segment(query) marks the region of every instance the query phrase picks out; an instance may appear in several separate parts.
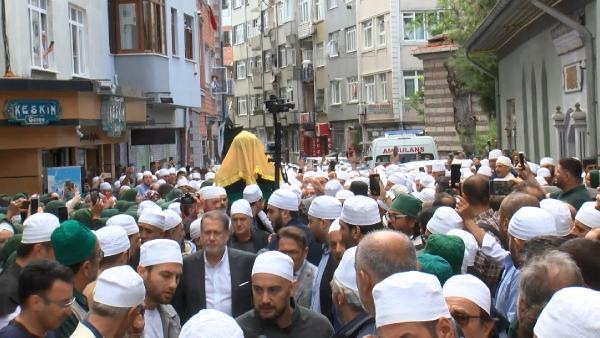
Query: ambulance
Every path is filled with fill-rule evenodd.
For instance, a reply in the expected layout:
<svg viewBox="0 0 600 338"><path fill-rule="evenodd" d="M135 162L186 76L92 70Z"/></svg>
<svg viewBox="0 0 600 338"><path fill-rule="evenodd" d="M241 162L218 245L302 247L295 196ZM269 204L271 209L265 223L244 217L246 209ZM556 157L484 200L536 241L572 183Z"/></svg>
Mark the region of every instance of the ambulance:
<svg viewBox="0 0 600 338"><path fill-rule="evenodd" d="M374 139L371 144L371 157L372 155L371 167L390 164L396 147L399 157L397 164L419 161L438 160L438 153L435 141L432 137L428 136L404 135L387 135Z"/></svg>

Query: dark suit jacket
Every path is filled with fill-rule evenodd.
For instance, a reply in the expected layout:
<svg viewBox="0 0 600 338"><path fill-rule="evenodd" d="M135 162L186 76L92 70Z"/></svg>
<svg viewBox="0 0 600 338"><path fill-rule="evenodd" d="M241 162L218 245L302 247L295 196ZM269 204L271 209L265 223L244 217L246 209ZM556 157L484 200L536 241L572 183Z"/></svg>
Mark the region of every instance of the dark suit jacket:
<svg viewBox="0 0 600 338"><path fill-rule="evenodd" d="M205 277L204 251L202 250L183 258L183 274L172 302L173 305L180 317L182 326L190 318L201 310L206 308ZM229 256L230 273L231 277L232 307L232 314L234 318L252 309L252 298L251 273L256 255L231 248L227 248Z"/></svg>
<svg viewBox="0 0 600 338"><path fill-rule="evenodd" d="M337 264L335 262L331 253L325 267L322 277L320 285L320 303L321 313L328 318L333 326L334 320L334 315L332 299L332 291L330 282L332 281Z"/></svg>

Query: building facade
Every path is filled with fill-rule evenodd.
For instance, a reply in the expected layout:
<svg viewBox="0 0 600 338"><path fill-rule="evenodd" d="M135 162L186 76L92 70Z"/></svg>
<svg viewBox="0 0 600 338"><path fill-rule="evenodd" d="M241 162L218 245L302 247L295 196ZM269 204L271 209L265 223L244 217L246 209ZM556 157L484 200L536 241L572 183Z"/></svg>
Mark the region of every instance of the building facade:
<svg viewBox="0 0 600 338"><path fill-rule="evenodd" d="M46 172L49 168L65 166L77 166L82 168L82 177L87 179L104 172L106 177L114 177L117 165L127 165L127 153L122 147L127 141L127 127L146 122L146 106L144 98L124 89L116 74L115 62L110 50L109 37L109 13L107 1L77 0L29 0L25 1L1 1L6 17L0 18L6 41L0 44L1 53L0 64L4 75L0 80L0 105L4 108L0 118L0 160L10 164L0 168L0 182L4 193L26 192L39 193L48 189L49 181ZM81 188L83 182L73 182Z"/></svg>
<svg viewBox="0 0 600 338"><path fill-rule="evenodd" d="M528 159L535 162L546 156L557 158L571 156L598 161L598 136L597 99L600 86L596 65L599 46L592 41L599 33L598 19L600 11L596 1L574 1L555 3L548 1L531 2L502 0L498 2L492 12L466 43L468 52L490 52L498 55L498 71L495 75L499 91L496 119L501 148L524 151Z"/></svg>

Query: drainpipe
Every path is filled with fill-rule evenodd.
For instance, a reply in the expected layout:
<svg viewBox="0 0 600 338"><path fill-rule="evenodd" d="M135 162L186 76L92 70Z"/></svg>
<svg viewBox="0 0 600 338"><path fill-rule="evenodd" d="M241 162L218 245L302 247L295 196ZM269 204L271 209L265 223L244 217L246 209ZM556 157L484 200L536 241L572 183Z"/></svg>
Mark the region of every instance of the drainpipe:
<svg viewBox="0 0 600 338"><path fill-rule="evenodd" d="M498 149L502 149L502 124L501 120L499 82L498 76L491 71L485 68L485 67L478 63L470 57L469 52L470 47L468 44L465 48L464 54L466 59L470 64L483 73L494 80L495 93L496 125L496 146Z"/></svg>
<svg viewBox="0 0 600 338"><path fill-rule="evenodd" d="M570 28L578 32L580 36L585 41L586 72L585 77L587 93L587 133L589 138L586 143L588 144L588 156L598 159L597 147L596 114L597 110L596 94L596 62L594 52L594 38L592 33L584 26L570 17L552 7L546 5L538 0L528 0L531 4Z"/></svg>

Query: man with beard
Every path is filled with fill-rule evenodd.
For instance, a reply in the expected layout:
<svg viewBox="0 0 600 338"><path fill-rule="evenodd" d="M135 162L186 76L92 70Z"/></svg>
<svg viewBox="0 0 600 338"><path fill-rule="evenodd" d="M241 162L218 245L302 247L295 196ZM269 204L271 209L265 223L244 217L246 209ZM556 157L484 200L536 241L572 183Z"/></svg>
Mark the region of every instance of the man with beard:
<svg viewBox="0 0 600 338"><path fill-rule="evenodd" d="M251 299L251 285L250 281L252 265L255 258L254 254L226 247L229 236L229 218L223 211L213 210L203 215L200 226L201 233L200 238L203 249L185 257L183 264L183 275L173 300L173 304L184 323L201 309L215 309L233 316L238 316L252 308Z"/></svg>
<svg viewBox="0 0 600 338"><path fill-rule="evenodd" d="M145 338L178 338L181 329L180 320L174 308L170 304L182 274L182 268L183 260L179 243L168 239L156 239L143 244L140 249L140 264L137 269L144 282L146 290L145 305L146 310L144 315L145 325Z"/></svg>
<svg viewBox="0 0 600 338"><path fill-rule="evenodd" d="M586 202L590 201L591 199L587 190L583 184L582 173L582 163L578 160L574 158L564 158L559 161L559 165L555 174L555 184L561 189L563 193L551 195L551 198L555 198L571 205L577 210Z"/></svg>
<svg viewBox="0 0 600 338"><path fill-rule="evenodd" d="M364 196L358 195L346 200L342 208L341 216L339 220L342 237L346 249L356 246L364 236L370 232L382 229L383 227L380 216L378 203L374 199Z"/></svg>
<svg viewBox="0 0 600 338"><path fill-rule="evenodd" d="M147 192L151 190L151 186L153 182L152 173L149 171L145 171L143 174L142 183L137 186L136 189L140 195L145 196Z"/></svg>
<svg viewBox="0 0 600 338"><path fill-rule="evenodd" d="M228 205L228 201L227 194L224 188L220 187L212 186L208 186L200 189L199 193L204 202L204 212L208 212L214 210L221 210L226 211Z"/></svg>
<svg viewBox="0 0 600 338"><path fill-rule="evenodd" d="M390 208L385 216L387 219L389 228L399 231L410 237L413 241L417 250L421 250L424 246L419 235L419 231L416 229L417 225L417 219L422 209L422 202L412 195L406 194L399 194L394 200Z"/></svg>
<svg viewBox="0 0 600 338"><path fill-rule="evenodd" d="M327 338L333 336L333 329L327 318L320 314L309 310L295 304L292 297L294 286L294 263L290 257L280 252L270 251L262 254L257 257L252 270L252 280L253 286L252 291L254 310L250 310L236 319L243 331L246 338L268 337L273 338L283 337L290 338L300 337Z"/></svg>
<svg viewBox="0 0 600 338"><path fill-rule="evenodd" d="M113 216L106 221L106 226L118 226L123 228L126 232L130 243L129 250L129 265L133 267L137 266L139 259L139 250L141 243L139 228L134 218L129 215L121 214Z"/></svg>
<svg viewBox="0 0 600 338"><path fill-rule="evenodd" d="M314 265L318 265L320 261L322 252L321 246L314 240L309 231L307 226L299 220L299 207L300 203L298 195L289 189L277 189L271 196L268 201L267 210L267 215L273 226L274 231L277 232L282 228L288 226L294 226L302 229L305 233L309 248L308 256L307 257L308 261ZM273 250L277 249L278 238L274 234L269 244L269 249Z"/></svg>
<svg viewBox="0 0 600 338"><path fill-rule="evenodd" d="M339 218L332 223L329 229L328 236L328 240L327 244L330 251L335 265L339 264L346 249L342 237L340 223L339 224Z"/></svg>
<svg viewBox="0 0 600 338"><path fill-rule="evenodd" d="M167 209L163 211L165 218L165 238L170 239L176 242L180 245L182 254L186 256L194 252L195 248L191 244L191 243L185 240L185 232L182 218L178 213L170 209Z"/></svg>

